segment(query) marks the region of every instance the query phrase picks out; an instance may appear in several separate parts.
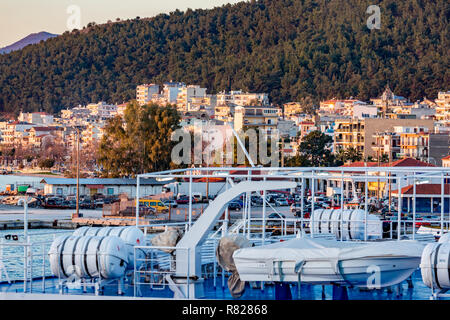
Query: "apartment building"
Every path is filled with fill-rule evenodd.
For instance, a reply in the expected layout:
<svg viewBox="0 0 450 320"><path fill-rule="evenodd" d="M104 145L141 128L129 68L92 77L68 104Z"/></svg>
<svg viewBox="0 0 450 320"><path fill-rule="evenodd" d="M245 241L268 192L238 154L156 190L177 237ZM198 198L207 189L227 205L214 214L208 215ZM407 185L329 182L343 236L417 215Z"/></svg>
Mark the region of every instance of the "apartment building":
<svg viewBox="0 0 450 320"><path fill-rule="evenodd" d="M198 102L198 98L202 99L206 99L207 97L207 93L206 95L207 89L205 88L201 88L200 86L196 85L191 85L181 88L177 96L177 109L180 111L189 111L188 108L192 105L196 103L194 102Z"/></svg>
<svg viewBox="0 0 450 320"><path fill-rule="evenodd" d="M104 102L100 102L98 103L92 103L86 106L86 110L87 108L90 112L90 115L95 116L96 116L100 119L105 120L111 118L112 118L117 115L117 106L115 105L110 105Z"/></svg>
<svg viewBox="0 0 450 320"><path fill-rule="evenodd" d="M293 116L298 115L303 113L303 108L300 102L290 102L283 105L283 111L285 119L287 119Z"/></svg>
<svg viewBox="0 0 450 320"><path fill-rule="evenodd" d="M28 146L29 146L35 149L39 149L44 146L43 145L47 143L51 143L55 139L56 135L57 127L45 127L37 126L31 128L27 130L28 134L28 140L27 138Z"/></svg>
<svg viewBox="0 0 450 320"><path fill-rule="evenodd" d="M393 131L399 136L400 142L400 150L399 157L409 157L424 161L428 160L430 145L430 133L428 127L406 127L396 126Z"/></svg>
<svg viewBox="0 0 450 320"><path fill-rule="evenodd" d="M316 126L314 121L310 120L306 120L301 122L300 121L298 128L299 126L299 140L302 141L305 136L306 136L313 131L314 131L318 130L317 126Z"/></svg>
<svg viewBox="0 0 450 320"><path fill-rule="evenodd" d="M241 106L236 106L234 114L234 127L236 131L243 130L245 127L250 128L257 128L269 134L277 128L279 113L281 112L280 108L272 106L249 106L245 107Z"/></svg>
<svg viewBox="0 0 450 320"><path fill-rule="evenodd" d="M167 103L173 104L177 103L178 94L180 93L181 89L186 87L186 84L181 82L167 82L163 84L163 90L162 94L164 98Z"/></svg>
<svg viewBox="0 0 450 320"><path fill-rule="evenodd" d="M400 142L400 137L397 133L393 132L377 132L373 135L374 141L372 148L376 154L375 159L381 159L384 154L388 155L389 159L397 159L397 158L401 151Z"/></svg>
<svg viewBox="0 0 450 320"><path fill-rule="evenodd" d="M366 159L368 156L377 157L377 148L376 141L378 134L386 132L395 132L393 127L423 127L427 128L429 132L433 132L434 122L435 121L427 119L396 119L374 118L368 118L363 120L355 119L338 119L335 123L335 135L334 140L336 152L342 149L353 147L359 150ZM384 139L388 139L387 135ZM397 151L391 150L393 153Z"/></svg>
<svg viewBox="0 0 450 320"><path fill-rule="evenodd" d="M442 167L450 168L450 155L447 156L443 158L442 159Z"/></svg>
<svg viewBox="0 0 450 320"><path fill-rule="evenodd" d="M54 119L53 115L48 114L44 112L40 112L26 113L20 112L18 119L18 121L40 125L52 125L54 121Z"/></svg>
<svg viewBox="0 0 450 320"><path fill-rule="evenodd" d="M436 106L436 120L443 121L447 122L445 123L450 123L450 91L446 91L448 92L439 92L438 95L438 99L435 100Z"/></svg>
<svg viewBox="0 0 450 320"><path fill-rule="evenodd" d="M365 121L357 119L340 119L335 121L334 136L334 150L337 154L340 150L344 150L352 147L362 153L364 152L365 140Z"/></svg>
<svg viewBox="0 0 450 320"><path fill-rule="evenodd" d="M99 141L103 136L105 123L97 123L93 124L87 124L85 128L83 129L81 133L82 145L89 145L95 142L95 141Z"/></svg>
<svg viewBox="0 0 450 320"><path fill-rule="evenodd" d="M231 104L224 104L222 105L217 105L214 109L214 115L215 119L220 120L226 122L233 122L234 118L235 106Z"/></svg>
<svg viewBox="0 0 450 320"><path fill-rule="evenodd" d="M353 107L356 105L366 105L366 103L352 98L348 99L338 99L334 98L332 99L320 102L319 109L319 113L325 114L329 114L352 115L353 111Z"/></svg>
<svg viewBox="0 0 450 320"><path fill-rule="evenodd" d="M244 92L241 90L236 91L232 91L228 93L224 91L217 94L217 105L232 104L242 106L248 106L252 105L257 104L264 106L269 105L269 97L267 93L252 93Z"/></svg>
<svg viewBox="0 0 450 320"><path fill-rule="evenodd" d="M21 145L25 142L24 137L27 137L29 133L26 131L37 125L31 123L16 121L6 123L5 127L2 132L2 137L1 144L10 146L14 145Z"/></svg>
<svg viewBox="0 0 450 320"><path fill-rule="evenodd" d="M90 115L91 111L91 110L88 109L81 106L80 106L70 109L61 110L61 118L67 120L77 118L86 118Z"/></svg>
<svg viewBox="0 0 450 320"><path fill-rule="evenodd" d="M141 105L144 105L152 101L153 96L159 94L159 85L155 84L143 84L136 87L136 98L137 102Z"/></svg>

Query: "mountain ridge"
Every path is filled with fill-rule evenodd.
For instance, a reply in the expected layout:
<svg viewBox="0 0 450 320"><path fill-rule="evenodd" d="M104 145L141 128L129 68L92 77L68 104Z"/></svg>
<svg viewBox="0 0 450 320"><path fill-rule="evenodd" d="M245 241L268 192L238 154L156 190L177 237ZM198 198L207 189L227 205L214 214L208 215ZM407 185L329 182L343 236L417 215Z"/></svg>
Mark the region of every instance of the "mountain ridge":
<svg viewBox="0 0 450 320"><path fill-rule="evenodd" d="M10 45L0 48L0 54L7 54L14 51L23 49L24 47L28 45L40 43L40 41L44 41L50 38L56 37L58 36L57 34L53 34L45 31L43 31L36 33L32 33L25 37L17 41Z"/></svg>
<svg viewBox="0 0 450 320"><path fill-rule="evenodd" d="M149 82L162 83L170 79L203 86L211 93L240 89L253 92L267 92L275 105L309 96L317 103L321 99L352 96L364 100L380 95L388 82L395 94L416 100L425 97L436 97L439 90L447 90L450 82L450 69L448 36L450 9L449 4L443 0L397 2L393 0L379 0L381 15L381 30L369 30L365 24L369 16L366 11L372 0L321 0L261 0L225 5L214 9L178 11L149 18L135 19L100 25L91 25L87 29L67 32L58 37L0 57L0 112L44 110L52 113L81 104L100 101L119 103L135 98L136 85Z"/></svg>

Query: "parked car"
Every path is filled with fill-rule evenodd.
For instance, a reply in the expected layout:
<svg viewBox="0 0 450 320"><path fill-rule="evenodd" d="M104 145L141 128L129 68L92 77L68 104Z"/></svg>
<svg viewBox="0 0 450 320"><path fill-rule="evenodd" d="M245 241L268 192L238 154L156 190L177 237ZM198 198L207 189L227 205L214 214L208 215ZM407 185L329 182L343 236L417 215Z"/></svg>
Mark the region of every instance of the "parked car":
<svg viewBox="0 0 450 320"><path fill-rule="evenodd" d="M98 199L94 201L94 207L96 208L103 207L104 203L104 200L102 199Z"/></svg>
<svg viewBox="0 0 450 320"><path fill-rule="evenodd" d="M251 204L254 206L259 206L263 205L263 199L259 196L252 196L251 199Z"/></svg>
<svg viewBox="0 0 450 320"><path fill-rule="evenodd" d="M177 201L173 200L167 200L165 201L164 202L165 206L175 208L179 207L178 206L178 205Z"/></svg>
<svg viewBox="0 0 450 320"><path fill-rule="evenodd" d="M290 211L292 212L301 211L301 203L293 203L290 207Z"/></svg>
<svg viewBox="0 0 450 320"><path fill-rule="evenodd" d="M280 206L287 206L289 205L286 199L282 198L279 198L275 200L275 205Z"/></svg>
<svg viewBox="0 0 450 320"><path fill-rule="evenodd" d="M94 209L95 207L95 203L90 200L91 199L84 199L80 201L79 206L80 208L85 209Z"/></svg>
<svg viewBox="0 0 450 320"><path fill-rule="evenodd" d="M231 210L235 210L237 211L242 209L242 207L238 202L234 201L233 201L228 204L228 209Z"/></svg>
<svg viewBox="0 0 450 320"><path fill-rule="evenodd" d="M185 196L182 196L180 197L176 200L177 204L188 204L189 202L189 197ZM193 203L195 202L193 201L192 201Z"/></svg>
<svg viewBox="0 0 450 320"><path fill-rule="evenodd" d="M119 196L111 196L104 198L104 204L109 204L120 201L121 200L117 197Z"/></svg>
<svg viewBox="0 0 450 320"><path fill-rule="evenodd" d="M286 202L287 201L289 205L291 205L295 203L295 199L292 197L290 196L286 198Z"/></svg>
<svg viewBox="0 0 450 320"><path fill-rule="evenodd" d="M272 213L267 217L270 219L285 219L286 217L285 215L281 213L274 212Z"/></svg>

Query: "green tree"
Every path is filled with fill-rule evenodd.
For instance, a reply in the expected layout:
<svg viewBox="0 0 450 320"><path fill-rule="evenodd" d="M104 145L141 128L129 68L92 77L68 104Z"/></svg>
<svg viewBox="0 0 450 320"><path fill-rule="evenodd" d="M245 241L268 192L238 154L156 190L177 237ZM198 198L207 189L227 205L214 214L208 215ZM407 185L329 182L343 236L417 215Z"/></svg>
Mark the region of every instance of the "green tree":
<svg viewBox="0 0 450 320"><path fill-rule="evenodd" d="M303 166L307 167L314 166L333 166L335 160L333 155L330 149L333 141L331 137L319 131L313 131L304 137L302 142L300 143L299 150L296 156L289 158L286 162L287 166Z"/></svg>
<svg viewBox="0 0 450 320"><path fill-rule="evenodd" d="M55 161L56 160L47 158L45 159L41 159L38 164L41 169L45 168L49 169L53 167L55 163Z"/></svg>
<svg viewBox="0 0 450 320"><path fill-rule="evenodd" d="M149 105L141 106L135 101L128 104L123 119L119 117L110 120L105 128L105 131L100 144L98 155L98 162L102 167L102 175L106 177L133 177L140 173L165 170L171 168L171 151L174 144L171 140L171 133L179 127L180 118L175 108L171 106L162 107L155 105Z"/></svg>
<svg viewBox="0 0 450 320"><path fill-rule="evenodd" d="M336 160L339 161L343 163L361 161L363 157L361 152L356 149L356 148L351 147L349 148L343 149L339 150L339 151L336 156Z"/></svg>
<svg viewBox="0 0 450 320"><path fill-rule="evenodd" d="M101 100L120 103L134 98L136 85L151 82L161 83L169 79L199 84L208 88L210 93L239 89L256 92L268 92L273 103L280 104L309 96L314 98L315 102L335 96L343 98L352 96L364 101L380 95L388 82L395 93L415 101L424 97L436 97L438 91L446 90L449 82L448 39L448 0L406 1L382 0L376 1L383 13L382 30L369 30L366 25L368 2L359 0L338 1L290 0L260 0L251 2L245 1L208 10L191 10L163 14L147 19L130 19L113 23L99 24L92 23L82 30L76 30L8 54L0 54L0 112L38 111L57 112L62 109Z"/></svg>

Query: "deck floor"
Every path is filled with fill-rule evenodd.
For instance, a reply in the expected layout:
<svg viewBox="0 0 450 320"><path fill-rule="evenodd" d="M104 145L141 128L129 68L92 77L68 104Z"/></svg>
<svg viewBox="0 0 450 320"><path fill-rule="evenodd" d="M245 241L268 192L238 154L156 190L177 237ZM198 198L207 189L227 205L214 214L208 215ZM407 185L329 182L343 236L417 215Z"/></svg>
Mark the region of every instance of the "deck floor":
<svg viewBox="0 0 450 320"><path fill-rule="evenodd" d="M425 286L421 277L420 270L417 270L412 277L413 288L408 288L408 284L405 280L399 287L398 291L395 287L390 291L386 289L376 290L361 290L357 288L348 288L348 294L349 300L430 300L431 289ZM232 298L225 281L225 287L222 287L222 280L220 276L216 280L216 288L212 279L205 279L205 299L234 300L275 300L275 289L274 285L265 285L264 290L251 288L249 283L246 284L246 289L244 295L239 299ZM302 284L301 287L300 298L303 300L332 300L332 286L328 285L324 286L325 290L325 297L323 297L322 286ZM59 290L57 286L58 279L54 278L50 278L45 280L45 292L43 292L43 284L42 280L33 280L32 294L58 294ZM149 285L140 285L140 297L162 299L173 297L173 292L167 287L157 290L151 289ZM14 284L0 283L0 293L23 293L23 282L12 283ZM103 297L117 297L117 285L115 283L104 287ZM81 289L69 289L66 294L75 295L94 295L94 288L88 288L86 293L83 293ZM124 297L134 297L134 287L126 283L124 284ZM298 284L291 284L291 293L294 300L298 299Z"/></svg>

